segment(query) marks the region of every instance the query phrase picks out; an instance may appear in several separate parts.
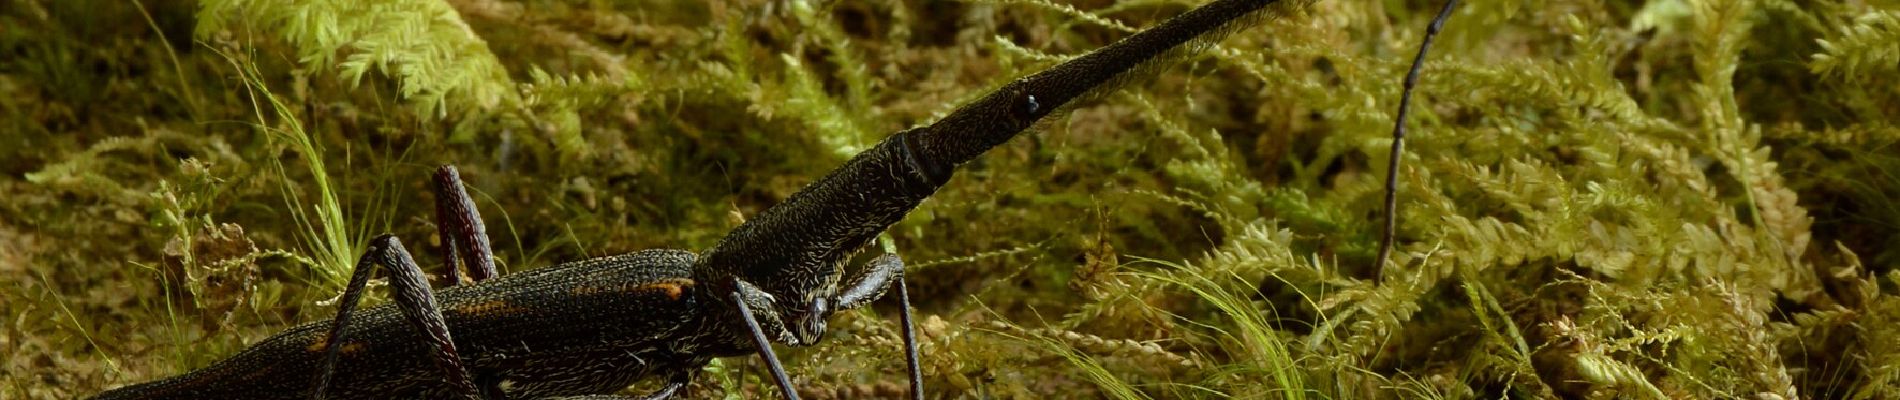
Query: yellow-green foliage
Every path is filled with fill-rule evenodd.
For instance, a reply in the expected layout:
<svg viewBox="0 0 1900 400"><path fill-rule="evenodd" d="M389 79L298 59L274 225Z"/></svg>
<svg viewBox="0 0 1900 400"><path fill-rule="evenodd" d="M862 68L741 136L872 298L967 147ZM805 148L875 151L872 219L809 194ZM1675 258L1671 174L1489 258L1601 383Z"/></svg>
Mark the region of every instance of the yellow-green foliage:
<svg viewBox="0 0 1900 400"><path fill-rule="evenodd" d="M1817 73L1836 75L1847 81L1879 83L1884 81L1873 77L1900 72L1896 65L1900 65L1900 12L1886 10L1870 12L1855 18L1850 25L1841 27L1837 38L1816 40L1824 50L1814 55L1810 67Z"/></svg>
<svg viewBox="0 0 1900 400"><path fill-rule="evenodd" d="M1054 119L962 169L948 186L891 231L885 244L907 257L929 391L947 398L1900 398L1900 125L1900 12L1890 2L1761 0L1533 1L1472 0L1457 9L1425 64L1399 178L1399 244L1389 265L1373 266L1399 84L1438 2L1303 2ZM0 309L1 398L71 398L204 366L287 326L329 318L336 286L362 237L391 230L433 266L427 173L437 164L459 165L486 217L505 272L651 247L706 249L728 230L889 133L929 121L989 89L1159 22L1205 0L977 0L574 2L495 0L8 0L0 10ZM833 335L816 347L783 351L808 398L852 398L903 394L894 308L836 315ZM698 398L768 388L751 357L710 366L693 389Z"/></svg>
<svg viewBox="0 0 1900 400"><path fill-rule="evenodd" d="M430 0L340 1L281 1L209 0L200 2L195 35L201 40L240 40L216 36L231 34L265 35L287 41L297 62L321 70L337 68L336 77L356 85L373 70L392 77L398 82L400 96L417 104L417 112L424 115L473 117L477 113L496 112L519 101L501 62L488 52L485 42L473 32L447 2Z"/></svg>

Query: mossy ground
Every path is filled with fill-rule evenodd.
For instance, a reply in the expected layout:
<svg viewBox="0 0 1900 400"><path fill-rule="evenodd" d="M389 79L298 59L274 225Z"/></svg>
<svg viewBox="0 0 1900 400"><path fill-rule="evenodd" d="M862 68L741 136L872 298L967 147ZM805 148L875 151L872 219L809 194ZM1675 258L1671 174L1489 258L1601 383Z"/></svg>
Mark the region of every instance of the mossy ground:
<svg viewBox="0 0 1900 400"><path fill-rule="evenodd" d="M891 244L908 259L933 398L1437 398L1548 397L1593 398L1900 398L1900 207L1900 127L1900 13L1892 2L1655 0L1639 4L1589 1L1469 1L1453 16L1425 68L1402 172L1400 248L1382 283L1373 281L1382 176L1400 78L1438 2L1321 1L1258 24L1126 88L1075 109L965 167L948 187L890 232ZM356 246L377 232L399 234L427 265L435 258L427 175L436 164L457 164L486 216L504 271L654 247L700 249L885 134L925 122L990 88L1188 9L1200 0L981 1L583 2L484 0L386 0L324 4L222 0L0 0L0 350L0 398L71 398L204 366L294 323L324 320ZM781 353L812 398L902 393L892 303L835 317L825 344ZM763 397L755 360L726 359L702 375L694 395Z"/></svg>

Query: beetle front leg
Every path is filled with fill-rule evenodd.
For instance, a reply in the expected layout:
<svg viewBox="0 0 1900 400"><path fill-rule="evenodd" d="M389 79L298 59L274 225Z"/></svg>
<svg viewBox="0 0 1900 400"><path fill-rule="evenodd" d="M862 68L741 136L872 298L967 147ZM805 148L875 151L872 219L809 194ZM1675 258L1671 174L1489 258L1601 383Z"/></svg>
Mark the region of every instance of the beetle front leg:
<svg viewBox="0 0 1900 400"><path fill-rule="evenodd" d="M906 283L900 273L896 283L897 289L896 291L900 301L900 322L903 326L901 331L906 350L906 359L910 377L912 400L923 400L923 389L919 353Z"/></svg>
<svg viewBox="0 0 1900 400"><path fill-rule="evenodd" d="M854 275L846 278L843 291L839 293L833 301L837 310L855 309L866 305L882 296L894 282L901 282L904 268L904 264L898 255L886 253L875 258L859 268Z"/></svg>
<svg viewBox="0 0 1900 400"><path fill-rule="evenodd" d="M468 399L479 399L480 395L463 366L444 319L421 269L394 236L386 234L372 239L366 252L359 260L339 305L337 314L323 342L324 354L318 379L312 393L313 399L324 399L344 343L348 340L346 327L367 283L375 265L381 265L390 271L390 286L394 289L396 307L428 342L430 355L452 392Z"/></svg>
<svg viewBox="0 0 1900 400"><path fill-rule="evenodd" d="M774 331L781 342L790 342L795 340L790 332L785 329L779 314L772 306L772 296L744 280L734 279L734 290L730 296L756 345L760 356L766 363L768 368L787 399L794 400L799 399L787 375L771 347L772 341L767 338L767 328ZM755 308L760 316L755 318ZM762 328L761 320L765 321Z"/></svg>
<svg viewBox="0 0 1900 400"><path fill-rule="evenodd" d="M900 303L900 322L908 367L912 398L922 400L922 382L919 355L915 336L914 325L904 275L904 265L899 255L886 253L877 257L862 267L846 281L846 288L831 302L837 305L836 310L854 309L866 305L882 296L888 288L895 286ZM803 318L813 318L821 324L829 317L829 311L821 315L807 315Z"/></svg>
<svg viewBox="0 0 1900 400"><path fill-rule="evenodd" d="M734 279L734 290L732 298L742 311L751 315L752 323L759 326L759 333L767 337L769 341L785 343L798 343L798 339L788 328L781 315L774 306L775 297L751 283L744 280Z"/></svg>

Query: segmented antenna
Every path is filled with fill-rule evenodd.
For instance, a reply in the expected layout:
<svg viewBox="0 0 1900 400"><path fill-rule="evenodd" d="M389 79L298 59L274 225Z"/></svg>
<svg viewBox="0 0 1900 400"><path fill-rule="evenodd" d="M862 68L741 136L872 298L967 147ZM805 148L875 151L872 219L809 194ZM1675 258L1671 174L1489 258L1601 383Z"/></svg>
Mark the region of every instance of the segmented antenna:
<svg viewBox="0 0 1900 400"><path fill-rule="evenodd" d="M1429 26L1409 71L1404 80L1400 104L1396 117L1385 185L1384 208L1385 218L1379 253L1373 268L1374 274L1373 279L1376 283L1382 279L1382 272L1389 259L1395 236L1397 213L1396 195L1398 170L1402 158L1403 142L1405 135L1405 122L1409 113L1409 107L1413 90L1416 85L1423 62L1431 43L1458 2L1457 0L1448 0Z"/></svg>

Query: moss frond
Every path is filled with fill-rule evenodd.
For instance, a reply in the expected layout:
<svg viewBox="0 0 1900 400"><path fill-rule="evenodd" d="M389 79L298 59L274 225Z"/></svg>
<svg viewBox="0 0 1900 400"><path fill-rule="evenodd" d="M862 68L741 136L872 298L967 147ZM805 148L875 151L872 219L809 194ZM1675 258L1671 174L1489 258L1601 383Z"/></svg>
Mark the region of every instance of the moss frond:
<svg viewBox="0 0 1900 400"><path fill-rule="evenodd" d="M514 82L484 43L447 2L436 0L314 1L281 2L242 0L214 0L200 3L196 33L201 40L212 40L235 30L254 31L288 42L296 51L297 61L315 69L336 68L340 78L356 86L372 70L396 78L400 96L413 102L418 114L438 118L502 111L521 106Z"/></svg>
<svg viewBox="0 0 1900 400"><path fill-rule="evenodd" d="M1900 48L1900 11L1888 10L1875 10L1855 18L1850 25L1840 27L1831 37L1816 40L1823 50L1813 55L1809 66L1814 72L1831 78L1864 83L1891 82L1891 80L1876 78L1884 74L1900 73Z"/></svg>

